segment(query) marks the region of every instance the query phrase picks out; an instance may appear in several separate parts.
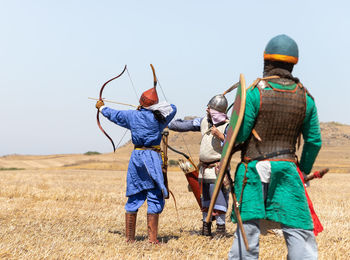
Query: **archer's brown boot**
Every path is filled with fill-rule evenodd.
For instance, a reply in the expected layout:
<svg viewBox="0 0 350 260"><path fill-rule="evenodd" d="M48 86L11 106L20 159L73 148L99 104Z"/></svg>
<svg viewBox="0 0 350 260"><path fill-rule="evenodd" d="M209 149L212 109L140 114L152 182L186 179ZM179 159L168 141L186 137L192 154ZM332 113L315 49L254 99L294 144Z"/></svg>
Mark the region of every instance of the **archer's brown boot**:
<svg viewBox="0 0 350 260"><path fill-rule="evenodd" d="M159 242L157 239L158 226L159 214L147 214L147 220L148 232L148 236L149 242L154 244L158 244Z"/></svg>
<svg viewBox="0 0 350 260"><path fill-rule="evenodd" d="M136 212L134 213L126 213L125 216L125 225L126 241L129 242L134 242L135 240L136 221L137 214Z"/></svg>

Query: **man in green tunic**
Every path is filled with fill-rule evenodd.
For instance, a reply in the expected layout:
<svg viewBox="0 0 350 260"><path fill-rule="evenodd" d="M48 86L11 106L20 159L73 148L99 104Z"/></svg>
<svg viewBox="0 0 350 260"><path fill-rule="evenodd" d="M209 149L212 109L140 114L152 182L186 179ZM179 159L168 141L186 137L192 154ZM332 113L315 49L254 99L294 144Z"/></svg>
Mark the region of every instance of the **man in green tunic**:
<svg viewBox="0 0 350 260"><path fill-rule="evenodd" d="M286 35L278 35L270 40L265 49L264 56L264 78L256 80L247 92L245 115L236 142L242 145L242 161L237 167L234 186L241 213L244 228L247 235L250 251L245 249L241 232L237 229L232 247L229 253L229 259L259 259L259 237L260 233L259 220L264 219L280 222L288 250L288 259L317 259L317 246L313 230L314 226L305 193L304 187L297 169L298 165L304 174L309 174L319 151L321 147L321 136L316 107L313 98L299 80L292 75L293 66L298 62L298 47L295 41ZM298 138L302 134L304 143L301 157L299 163L295 154ZM232 212L232 221L236 223L236 215Z"/></svg>

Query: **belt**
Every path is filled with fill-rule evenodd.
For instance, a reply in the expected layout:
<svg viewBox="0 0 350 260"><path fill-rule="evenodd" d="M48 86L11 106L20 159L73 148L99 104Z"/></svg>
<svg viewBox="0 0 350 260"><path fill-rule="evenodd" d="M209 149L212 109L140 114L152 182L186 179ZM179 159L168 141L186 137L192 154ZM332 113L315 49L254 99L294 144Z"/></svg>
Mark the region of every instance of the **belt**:
<svg viewBox="0 0 350 260"><path fill-rule="evenodd" d="M254 158L244 157L244 162L250 162L255 160L259 161L269 159L280 155L291 154L295 154L295 149L287 149L279 151L278 151L256 157Z"/></svg>
<svg viewBox="0 0 350 260"><path fill-rule="evenodd" d="M218 162L220 162L220 160L216 160L211 162L206 162L200 161L200 166L202 166L204 168L211 168L215 167Z"/></svg>
<svg viewBox="0 0 350 260"><path fill-rule="evenodd" d="M134 150L152 150L157 152L161 152L161 150L160 145L148 146L143 146L135 145L134 148Z"/></svg>

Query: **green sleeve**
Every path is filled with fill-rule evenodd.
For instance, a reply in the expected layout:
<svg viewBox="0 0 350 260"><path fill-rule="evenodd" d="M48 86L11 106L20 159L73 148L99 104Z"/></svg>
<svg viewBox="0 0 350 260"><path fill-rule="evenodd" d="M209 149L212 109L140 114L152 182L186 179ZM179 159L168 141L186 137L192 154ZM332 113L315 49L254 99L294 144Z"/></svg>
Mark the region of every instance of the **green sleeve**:
<svg viewBox="0 0 350 260"><path fill-rule="evenodd" d="M248 89L246 99L246 104L244 117L239 131L236 139L236 143L241 143L247 140L251 133L255 123L255 120L258 114L260 105L260 97L259 88L255 87L253 88Z"/></svg>
<svg viewBox="0 0 350 260"><path fill-rule="evenodd" d="M310 173L315 160L317 156L322 144L320 127L318 118L317 111L314 100L309 96L307 95L306 105L307 105L306 111L306 115L302 127L302 133L304 142L301 159L300 160L300 169L306 174Z"/></svg>

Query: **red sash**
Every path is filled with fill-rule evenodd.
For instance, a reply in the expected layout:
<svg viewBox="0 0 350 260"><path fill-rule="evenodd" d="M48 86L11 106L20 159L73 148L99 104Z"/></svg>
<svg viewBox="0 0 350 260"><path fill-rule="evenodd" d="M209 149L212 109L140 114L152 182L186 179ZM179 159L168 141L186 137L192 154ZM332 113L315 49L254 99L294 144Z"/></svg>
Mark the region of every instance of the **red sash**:
<svg viewBox="0 0 350 260"><path fill-rule="evenodd" d="M308 194L305 186L304 179L303 175L298 166L297 165L297 169L301 180L302 181L305 192L305 193L310 211L312 218L314 226L314 230L313 230L316 237L320 232L324 231L323 230L323 227L313 207L313 205L310 198Z"/></svg>

